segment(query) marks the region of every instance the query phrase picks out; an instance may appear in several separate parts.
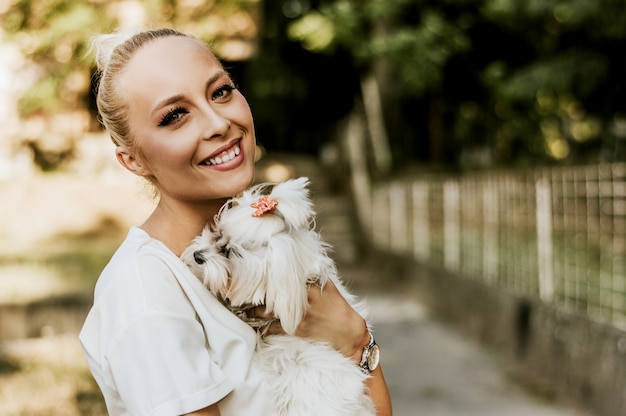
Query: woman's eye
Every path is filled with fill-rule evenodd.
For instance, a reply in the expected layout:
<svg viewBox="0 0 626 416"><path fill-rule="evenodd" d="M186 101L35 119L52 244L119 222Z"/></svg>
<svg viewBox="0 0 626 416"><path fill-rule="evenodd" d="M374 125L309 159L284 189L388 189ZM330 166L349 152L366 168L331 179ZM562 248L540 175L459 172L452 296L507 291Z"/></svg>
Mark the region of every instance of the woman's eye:
<svg viewBox="0 0 626 416"><path fill-rule="evenodd" d="M167 126L175 123L181 120L188 112L187 110L181 107L177 107L167 112L162 118L158 126L162 127Z"/></svg>
<svg viewBox="0 0 626 416"><path fill-rule="evenodd" d="M227 84L220 87L215 90L212 96L213 100L223 100L229 97L235 89L235 86L231 84Z"/></svg>

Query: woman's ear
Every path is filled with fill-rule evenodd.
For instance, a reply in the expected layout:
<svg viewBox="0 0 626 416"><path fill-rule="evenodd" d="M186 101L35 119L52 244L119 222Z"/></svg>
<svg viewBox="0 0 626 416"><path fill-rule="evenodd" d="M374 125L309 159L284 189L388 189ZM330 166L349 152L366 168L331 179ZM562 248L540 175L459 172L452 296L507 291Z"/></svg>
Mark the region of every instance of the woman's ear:
<svg viewBox="0 0 626 416"><path fill-rule="evenodd" d="M131 154L126 148L122 146L118 146L116 149L116 157L119 163L128 170L133 173L139 176L145 177L151 175L150 171L146 165L135 154Z"/></svg>

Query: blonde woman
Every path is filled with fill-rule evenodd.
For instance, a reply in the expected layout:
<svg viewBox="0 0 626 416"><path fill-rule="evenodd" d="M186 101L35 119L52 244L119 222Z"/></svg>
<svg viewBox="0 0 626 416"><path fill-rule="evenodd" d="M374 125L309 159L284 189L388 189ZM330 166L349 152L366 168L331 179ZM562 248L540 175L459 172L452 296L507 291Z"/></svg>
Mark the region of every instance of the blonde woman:
<svg viewBox="0 0 626 416"><path fill-rule="evenodd" d="M149 181L158 195L156 207L143 224L133 227L102 273L96 286L94 304L81 331L80 340L90 368L102 392L110 415L270 415L270 405L259 376L250 365L256 334L208 292L179 259L183 250L216 214L226 199L243 191L253 181L255 138L253 119L248 104L218 60L206 45L195 38L170 29L158 29L131 34L113 34L96 37L94 44L100 75L97 99L99 114L114 143L117 160L129 171ZM316 287L309 291L309 310L297 332L299 336L328 342L358 365L371 341L363 320L347 303L330 283L321 291ZM380 415L391 415L391 406L381 367L375 365L367 385ZM254 312L262 316L262 307Z"/></svg>

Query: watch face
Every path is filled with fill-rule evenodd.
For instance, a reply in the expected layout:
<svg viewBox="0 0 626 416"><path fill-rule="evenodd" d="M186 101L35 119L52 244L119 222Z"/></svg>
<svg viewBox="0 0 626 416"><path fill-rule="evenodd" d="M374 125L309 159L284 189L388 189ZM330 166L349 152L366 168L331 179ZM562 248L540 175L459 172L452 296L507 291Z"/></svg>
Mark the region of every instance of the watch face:
<svg viewBox="0 0 626 416"><path fill-rule="evenodd" d="M369 352L369 354L367 358L367 365L370 371L372 371L376 369L379 363L380 355L380 353L378 345L374 344L371 348Z"/></svg>

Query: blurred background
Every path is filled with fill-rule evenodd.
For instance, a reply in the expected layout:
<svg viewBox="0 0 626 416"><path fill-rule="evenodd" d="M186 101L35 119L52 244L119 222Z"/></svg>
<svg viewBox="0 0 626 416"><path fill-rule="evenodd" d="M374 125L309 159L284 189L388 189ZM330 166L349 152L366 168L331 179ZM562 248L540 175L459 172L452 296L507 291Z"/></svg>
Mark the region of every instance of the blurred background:
<svg viewBox="0 0 626 416"><path fill-rule="evenodd" d="M398 293L415 297L436 316L525 368L528 375L601 415L626 414L626 43L626 0L60 0L0 0L0 313L0 415L105 414L98 391L84 365L75 337L90 303L96 278L130 225L140 223L154 205L148 190L114 161L113 146L97 119L93 92L96 82L88 41L93 35L122 28L169 26L207 41L232 75L253 109L259 147L258 180L278 181L302 173L312 177L323 235L335 245L337 262L357 278L364 272L353 268L375 260L385 271L353 283L364 290L381 290L393 276Z"/></svg>

